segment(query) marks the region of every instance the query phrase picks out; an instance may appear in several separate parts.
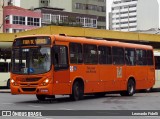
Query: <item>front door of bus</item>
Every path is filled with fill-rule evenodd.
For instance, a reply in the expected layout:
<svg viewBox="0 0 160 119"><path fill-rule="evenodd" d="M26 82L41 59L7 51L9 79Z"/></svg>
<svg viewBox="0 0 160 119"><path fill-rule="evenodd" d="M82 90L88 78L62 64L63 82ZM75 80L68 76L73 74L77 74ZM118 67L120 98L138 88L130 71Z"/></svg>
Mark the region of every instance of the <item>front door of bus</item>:
<svg viewBox="0 0 160 119"><path fill-rule="evenodd" d="M53 48L53 56L54 72L53 77L54 83L53 92L56 94L69 94L71 90L69 83L70 83L70 76L68 58L68 49L66 45L62 45L58 44L58 45L56 44Z"/></svg>

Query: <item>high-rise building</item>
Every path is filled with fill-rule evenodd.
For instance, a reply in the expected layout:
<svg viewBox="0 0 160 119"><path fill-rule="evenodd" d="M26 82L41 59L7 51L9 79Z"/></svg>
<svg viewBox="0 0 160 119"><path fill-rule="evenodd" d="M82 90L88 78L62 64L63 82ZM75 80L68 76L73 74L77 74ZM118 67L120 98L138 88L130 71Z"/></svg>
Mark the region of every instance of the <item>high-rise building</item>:
<svg viewBox="0 0 160 119"><path fill-rule="evenodd" d="M112 30L123 31L132 31L147 30L153 28L158 28L159 26L159 8L158 1L156 0L114 0L112 6Z"/></svg>
<svg viewBox="0 0 160 119"><path fill-rule="evenodd" d="M27 9L32 9L42 7L48 7L61 8L65 10L63 11L70 12L84 14L92 15L96 15L98 19L97 22L97 28L104 29L106 28L106 0L23 0L19 0L20 2L20 7ZM87 18L86 21L87 23ZM34 4L30 4L32 3Z"/></svg>

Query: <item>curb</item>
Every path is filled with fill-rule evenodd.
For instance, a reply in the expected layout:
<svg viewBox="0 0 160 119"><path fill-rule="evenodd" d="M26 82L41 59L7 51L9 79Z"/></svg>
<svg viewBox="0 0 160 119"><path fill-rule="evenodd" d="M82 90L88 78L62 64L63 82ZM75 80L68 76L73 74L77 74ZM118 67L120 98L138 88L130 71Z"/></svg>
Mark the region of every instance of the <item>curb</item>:
<svg viewBox="0 0 160 119"><path fill-rule="evenodd" d="M0 89L0 93L11 93L11 90L9 89Z"/></svg>

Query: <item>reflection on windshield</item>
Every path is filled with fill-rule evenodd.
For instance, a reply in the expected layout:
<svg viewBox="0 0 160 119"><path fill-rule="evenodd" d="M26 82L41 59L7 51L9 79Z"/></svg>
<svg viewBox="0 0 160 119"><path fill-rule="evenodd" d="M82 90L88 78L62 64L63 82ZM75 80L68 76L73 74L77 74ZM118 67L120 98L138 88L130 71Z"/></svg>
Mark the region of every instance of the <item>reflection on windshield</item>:
<svg viewBox="0 0 160 119"><path fill-rule="evenodd" d="M13 54L12 52L13 57L12 62L12 71L13 73L24 74L35 74L44 73L50 70L51 64L51 53L50 48L44 47L42 48L29 48L17 49L13 49Z"/></svg>

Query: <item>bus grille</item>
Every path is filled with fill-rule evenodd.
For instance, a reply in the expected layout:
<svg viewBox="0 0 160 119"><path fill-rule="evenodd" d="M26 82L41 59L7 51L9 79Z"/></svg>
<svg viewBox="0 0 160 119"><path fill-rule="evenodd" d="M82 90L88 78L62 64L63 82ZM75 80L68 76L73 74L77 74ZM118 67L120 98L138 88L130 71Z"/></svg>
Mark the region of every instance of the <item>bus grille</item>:
<svg viewBox="0 0 160 119"><path fill-rule="evenodd" d="M40 80L42 78L40 77L36 78L24 78L19 81L23 82L35 82Z"/></svg>
<svg viewBox="0 0 160 119"><path fill-rule="evenodd" d="M31 92L36 91L36 88L23 88L21 89L25 92L26 91Z"/></svg>
<svg viewBox="0 0 160 119"><path fill-rule="evenodd" d="M37 83L31 84L26 83L24 84L25 83L20 83L21 86L37 86L38 84Z"/></svg>

